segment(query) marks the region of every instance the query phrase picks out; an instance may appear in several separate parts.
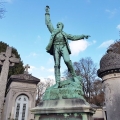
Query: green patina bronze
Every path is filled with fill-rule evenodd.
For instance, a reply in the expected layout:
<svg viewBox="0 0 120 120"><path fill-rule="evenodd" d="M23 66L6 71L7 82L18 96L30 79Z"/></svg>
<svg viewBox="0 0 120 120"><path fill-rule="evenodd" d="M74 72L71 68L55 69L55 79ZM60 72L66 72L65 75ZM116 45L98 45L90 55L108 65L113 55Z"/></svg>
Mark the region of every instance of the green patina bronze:
<svg viewBox="0 0 120 120"><path fill-rule="evenodd" d="M35 116L35 120L92 120L92 115L95 111L85 100L83 96L82 84L81 83L82 78L80 76L76 76L70 57L71 51L68 42L68 40L77 41L75 40L80 40L85 38L88 39L89 35L74 35L68 34L63 31L64 26L63 23L59 22L57 23L57 27L55 30L52 24L50 19L49 6L46 6L45 21L48 28L51 34L50 40L49 43L46 48L46 51L51 54L54 58L55 65L54 67L56 84L50 87L46 90L44 95L42 99L39 104L39 106L32 109L31 111ZM60 60L62 56L67 67L69 72L71 73L72 77L64 81L60 81Z"/></svg>
<svg viewBox="0 0 120 120"><path fill-rule="evenodd" d="M54 69L55 73L55 77L56 83L52 88L60 88L60 60L62 56L63 58L63 59L68 69L68 70L71 74L73 78L73 81L78 81L71 61L70 58L69 54L71 54L71 51L69 46L68 41L69 40L75 41L80 40L85 38L88 39L89 35L74 35L68 34L63 31L64 25L63 23L59 22L57 23L57 27L55 30L51 22L50 17L49 8L50 10L49 6L46 6L45 21L46 24L51 34L50 40L49 43L46 48L46 51L52 55L53 55L55 64ZM72 84L71 82L70 84Z"/></svg>
<svg viewBox="0 0 120 120"><path fill-rule="evenodd" d="M74 98L83 99L85 102L85 99L83 97L83 92L81 82L81 78L78 76L77 75L75 80L76 80L75 82L73 78L63 81L60 81L59 88L57 89L54 88L55 85L52 86L48 88L45 92L44 97L43 95L43 100L48 100L63 99L70 99Z"/></svg>

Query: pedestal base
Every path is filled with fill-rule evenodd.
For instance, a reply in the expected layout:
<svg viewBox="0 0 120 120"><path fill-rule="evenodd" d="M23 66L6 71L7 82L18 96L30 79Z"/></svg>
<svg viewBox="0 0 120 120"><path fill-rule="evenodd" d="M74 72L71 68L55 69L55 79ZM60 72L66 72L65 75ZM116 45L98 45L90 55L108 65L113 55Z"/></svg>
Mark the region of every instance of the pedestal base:
<svg viewBox="0 0 120 120"><path fill-rule="evenodd" d="M74 77L73 77L63 81L60 81L60 85L58 89L57 87L57 89L53 87L56 85L54 85L50 87L46 90L44 95L43 96L42 100L50 100L65 99L81 99L85 100L83 97L84 94L82 88L81 82L81 78L78 76Z"/></svg>
<svg viewBox="0 0 120 120"><path fill-rule="evenodd" d="M49 100L41 101L39 106L36 107L31 110L31 111L35 116L35 120L92 120L92 115L94 114L95 110L96 109L91 108L91 106L86 102L82 99L62 99L58 100Z"/></svg>

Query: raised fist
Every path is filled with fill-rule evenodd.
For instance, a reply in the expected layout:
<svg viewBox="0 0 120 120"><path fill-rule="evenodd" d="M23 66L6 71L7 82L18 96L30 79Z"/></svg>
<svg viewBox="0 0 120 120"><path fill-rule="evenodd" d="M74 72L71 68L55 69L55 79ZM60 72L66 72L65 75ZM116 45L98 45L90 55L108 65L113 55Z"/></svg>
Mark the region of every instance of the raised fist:
<svg viewBox="0 0 120 120"><path fill-rule="evenodd" d="M50 7L48 6L47 5L45 9L46 13L50 13L49 12Z"/></svg>

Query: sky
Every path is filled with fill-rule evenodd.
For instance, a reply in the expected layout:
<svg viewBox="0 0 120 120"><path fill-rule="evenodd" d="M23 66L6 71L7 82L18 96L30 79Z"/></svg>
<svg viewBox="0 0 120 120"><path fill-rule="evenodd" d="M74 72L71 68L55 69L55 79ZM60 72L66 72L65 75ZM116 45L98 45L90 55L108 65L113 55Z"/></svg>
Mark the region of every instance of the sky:
<svg viewBox="0 0 120 120"><path fill-rule="evenodd" d="M36 77L41 79L50 78L54 78L54 63L53 56L47 53L45 49L49 41L51 35L47 28L45 24L45 6L48 5L50 6L50 15L53 26L56 28L56 24L61 21L64 25L63 31L70 34L75 35L79 35L83 34L92 36L88 39L76 41L69 41L69 43L72 53L70 56L71 62L78 62L82 58L90 57L97 66L99 70L99 66L100 60L105 53L109 45L113 43L116 40L120 38L119 32L120 30L120 0L0 0L5 3L1 5L7 10L4 16L0 21L0 40L8 44L12 47L16 48L21 57L22 62L23 61L24 65L29 64L30 66L29 73ZM61 59L61 76L64 76L63 73L67 68L64 63L63 59Z"/></svg>

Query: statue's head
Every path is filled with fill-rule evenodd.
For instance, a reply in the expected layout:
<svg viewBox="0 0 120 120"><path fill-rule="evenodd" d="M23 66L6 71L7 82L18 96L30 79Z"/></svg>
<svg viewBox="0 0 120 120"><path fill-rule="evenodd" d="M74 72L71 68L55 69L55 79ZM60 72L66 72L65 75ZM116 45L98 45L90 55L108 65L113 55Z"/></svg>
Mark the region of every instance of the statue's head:
<svg viewBox="0 0 120 120"><path fill-rule="evenodd" d="M64 28L64 24L60 22L57 23L57 28L61 30Z"/></svg>

